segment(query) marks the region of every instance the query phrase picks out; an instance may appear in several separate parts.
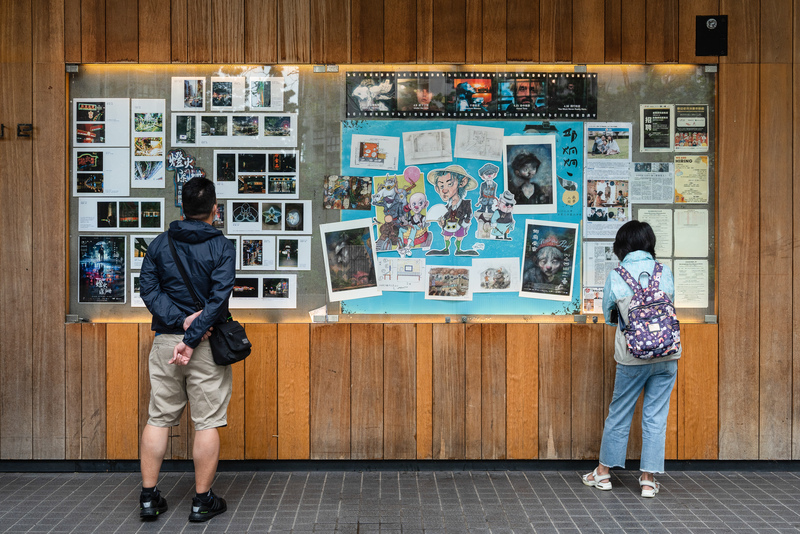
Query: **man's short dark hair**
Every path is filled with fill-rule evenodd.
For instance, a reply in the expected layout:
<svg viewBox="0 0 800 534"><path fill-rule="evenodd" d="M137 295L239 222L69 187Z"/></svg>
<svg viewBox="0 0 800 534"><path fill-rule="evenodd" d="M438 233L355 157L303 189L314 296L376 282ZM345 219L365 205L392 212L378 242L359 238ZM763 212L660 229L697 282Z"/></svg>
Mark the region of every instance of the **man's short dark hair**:
<svg viewBox="0 0 800 534"><path fill-rule="evenodd" d="M216 198L215 187L213 182L204 177L195 177L188 181L182 188L182 206L185 217L193 219L203 219L209 216L212 212L216 203Z"/></svg>
<svg viewBox="0 0 800 534"><path fill-rule="evenodd" d="M639 250L642 250L651 254L655 260L655 250L656 238L652 228L648 223L635 220L631 220L620 227L617 233L613 247L613 251L620 261L624 260L628 253Z"/></svg>

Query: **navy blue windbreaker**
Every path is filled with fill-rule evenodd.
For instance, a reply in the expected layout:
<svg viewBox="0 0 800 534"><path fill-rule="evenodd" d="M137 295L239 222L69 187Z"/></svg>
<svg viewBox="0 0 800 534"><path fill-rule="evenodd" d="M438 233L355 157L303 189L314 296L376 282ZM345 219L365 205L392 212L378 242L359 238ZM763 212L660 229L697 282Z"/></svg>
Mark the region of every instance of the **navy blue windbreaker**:
<svg viewBox="0 0 800 534"><path fill-rule="evenodd" d="M171 223L168 231L157 236L149 246L140 271L140 295L153 316L151 329L160 334L184 334L184 342L190 347L195 348L206 331L228 313L228 301L234 284L235 274L235 250L231 242L217 229L206 222L188 219ZM186 317L196 311L192 298L174 261L170 250L167 233L171 236L179 256L196 293L204 303L203 312L193 322L189 329L184 333L183 324Z"/></svg>

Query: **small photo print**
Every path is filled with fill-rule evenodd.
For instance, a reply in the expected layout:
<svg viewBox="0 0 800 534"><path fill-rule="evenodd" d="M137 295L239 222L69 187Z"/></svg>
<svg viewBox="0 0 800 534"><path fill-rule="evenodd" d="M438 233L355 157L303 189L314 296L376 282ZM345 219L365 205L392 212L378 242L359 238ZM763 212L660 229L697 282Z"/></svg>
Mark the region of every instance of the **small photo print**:
<svg viewBox="0 0 800 534"><path fill-rule="evenodd" d="M103 201L101 202L97 202L97 228L118 228L117 219L117 202L107 202Z"/></svg>
<svg viewBox="0 0 800 534"><path fill-rule="evenodd" d="M134 113L134 132L155 133L159 133L163 132L163 113Z"/></svg>
<svg viewBox="0 0 800 534"><path fill-rule="evenodd" d="M372 178L367 177L329 175L325 177L323 208L328 209L363 210L371 210Z"/></svg>
<svg viewBox="0 0 800 534"><path fill-rule="evenodd" d="M494 97L494 75L481 73L453 73L448 76L449 82L447 102L447 110L449 114L462 117L473 116L492 116L496 110L496 103Z"/></svg>
<svg viewBox="0 0 800 534"><path fill-rule="evenodd" d="M392 116L396 109L395 86L395 74L391 72L366 73L362 72L347 72L347 117L355 117Z"/></svg>
<svg viewBox="0 0 800 534"><path fill-rule="evenodd" d="M241 254L242 258L241 264L243 268L263 268L264 264L264 242L262 239L250 238L242 238Z"/></svg>
<svg viewBox="0 0 800 534"><path fill-rule="evenodd" d="M285 231L290 231L299 232L303 231L305 223L305 205L302 203L286 203L284 208L285 212L285 216L284 220L285 224Z"/></svg>
<svg viewBox="0 0 800 534"><path fill-rule="evenodd" d="M528 219L527 223L523 256L522 287L520 293L522 297L561 301L570 301L572 297L572 290L576 260L576 254L578 238L578 224L533 220Z"/></svg>
<svg viewBox="0 0 800 534"><path fill-rule="evenodd" d="M79 240L79 303L126 303L126 236L90 236L80 235Z"/></svg>
<svg viewBox="0 0 800 534"><path fill-rule="evenodd" d="M593 124L587 124L585 129L587 137L585 145L587 150L586 159L605 160L631 160L631 128L627 126L599 123Z"/></svg>
<svg viewBox="0 0 800 534"><path fill-rule="evenodd" d="M212 222L212 226L221 230L224 230L225 226L225 211L226 207L225 204L220 202L217 205L213 221Z"/></svg>
<svg viewBox="0 0 800 534"><path fill-rule="evenodd" d="M259 288L259 279L256 277L235 277L234 286L231 297L236 298L258 298Z"/></svg>
<svg viewBox="0 0 800 534"><path fill-rule="evenodd" d="M96 172L103 171L103 161L104 153L101 151L95 151L91 152L78 152L77 157L77 171L90 172Z"/></svg>
<svg viewBox="0 0 800 534"><path fill-rule="evenodd" d="M287 238L278 238L278 242L277 259L278 269L285 268L299 268L299 243L297 239Z"/></svg>
<svg viewBox="0 0 800 534"><path fill-rule="evenodd" d="M266 277L262 280L263 284L263 298L271 298L288 299L290 295L289 291L290 289L290 279L282 277Z"/></svg>
<svg viewBox="0 0 800 534"><path fill-rule="evenodd" d="M292 127L292 120L291 116L269 116L264 118L264 124L263 135L269 137L287 137L292 135L293 128Z"/></svg>
<svg viewBox="0 0 800 534"><path fill-rule="evenodd" d="M216 173L216 181L221 182L234 182L236 179L236 154L232 153L216 153L216 165L215 169Z"/></svg>
<svg viewBox="0 0 800 534"><path fill-rule="evenodd" d="M233 104L233 83L230 81L211 81L211 104L212 108L231 108Z"/></svg>
<svg viewBox="0 0 800 534"><path fill-rule="evenodd" d="M427 280L425 298L437 300L454 300L467 301L472 300L472 292L470 286L470 269L461 267L447 267L429 266L427 269Z"/></svg>
<svg viewBox="0 0 800 534"><path fill-rule="evenodd" d="M262 204L262 230L267 231L278 231L282 229L283 208L282 204L277 203L273 204Z"/></svg>
<svg viewBox="0 0 800 534"><path fill-rule="evenodd" d="M183 103L184 109L195 109L200 110L204 109L204 79L183 79Z"/></svg>
<svg viewBox="0 0 800 534"><path fill-rule="evenodd" d="M175 118L175 126L176 142L184 144L194 144L196 141L196 121L197 117L194 115L177 115Z"/></svg>
<svg viewBox="0 0 800 534"><path fill-rule="evenodd" d="M253 80L250 84L250 88L251 100L250 104L251 108L269 108L272 104L272 97L271 93L272 89L272 80Z"/></svg>
<svg viewBox="0 0 800 534"><path fill-rule="evenodd" d="M164 162L160 160L143 160L134 162L134 181L159 181L164 179Z"/></svg>
<svg viewBox="0 0 800 534"><path fill-rule="evenodd" d="M445 110L445 98L447 83L446 76L442 73L408 72L397 74L397 90L398 110L402 116L430 116L443 115Z"/></svg>
<svg viewBox="0 0 800 534"><path fill-rule="evenodd" d="M104 178L102 173L77 173L77 193L103 193Z"/></svg>
<svg viewBox="0 0 800 534"><path fill-rule="evenodd" d="M267 171L266 164L267 158L265 153L238 153L238 163L237 168L239 173L263 173Z"/></svg>
<svg viewBox="0 0 800 534"><path fill-rule="evenodd" d="M134 156L139 157L155 157L164 155L163 146L163 137L136 137L134 143Z"/></svg>
<svg viewBox="0 0 800 534"><path fill-rule="evenodd" d="M268 194L277 196L280 195L287 195L285 196L295 195L297 191L297 180L295 176L276 176L274 175L269 177L268 188Z"/></svg>
<svg viewBox="0 0 800 534"><path fill-rule="evenodd" d="M296 172L297 168L296 163L296 153L269 153L269 172L284 172L282 173Z"/></svg>
<svg viewBox="0 0 800 534"><path fill-rule="evenodd" d="M161 202L141 202L141 228L153 228L157 229L162 227Z"/></svg>
<svg viewBox="0 0 800 534"><path fill-rule="evenodd" d="M77 102L76 107L76 122L102 122L106 120L105 106L105 102Z"/></svg>
<svg viewBox="0 0 800 534"><path fill-rule="evenodd" d="M119 228L139 228L139 202L124 201L119 203Z"/></svg>
<svg viewBox="0 0 800 534"><path fill-rule="evenodd" d="M238 180L238 193L241 195L245 195L264 194L266 191L266 183L267 177L264 175L239 175Z"/></svg>
<svg viewBox="0 0 800 534"><path fill-rule="evenodd" d="M232 136L248 136L257 137L259 133L259 116L232 116Z"/></svg>
<svg viewBox="0 0 800 534"><path fill-rule="evenodd" d="M78 123L76 126L76 138L78 143L91 144L102 144L106 142L105 131L105 124Z"/></svg>
<svg viewBox="0 0 800 534"><path fill-rule="evenodd" d="M203 115L201 118L201 137L216 136L220 136L224 137L228 135L228 125L227 116L223 115Z"/></svg>
<svg viewBox="0 0 800 534"><path fill-rule="evenodd" d="M142 264L150 243L155 239L156 235L144 236L146 235L133 235L131 238L131 264L130 268L133 270L137 270L141 269Z"/></svg>
<svg viewBox="0 0 800 534"><path fill-rule="evenodd" d="M232 202L232 221L240 223L251 223L259 221L258 206L258 202Z"/></svg>
<svg viewBox="0 0 800 534"><path fill-rule="evenodd" d="M475 258L472 263L472 277L471 285L473 292L518 292L520 288L520 262L519 258Z"/></svg>
<svg viewBox="0 0 800 534"><path fill-rule="evenodd" d="M376 256L374 242L372 235L372 224L370 219L359 220L320 225L329 297L331 301L369 297L382 294L378 288L376 272Z"/></svg>

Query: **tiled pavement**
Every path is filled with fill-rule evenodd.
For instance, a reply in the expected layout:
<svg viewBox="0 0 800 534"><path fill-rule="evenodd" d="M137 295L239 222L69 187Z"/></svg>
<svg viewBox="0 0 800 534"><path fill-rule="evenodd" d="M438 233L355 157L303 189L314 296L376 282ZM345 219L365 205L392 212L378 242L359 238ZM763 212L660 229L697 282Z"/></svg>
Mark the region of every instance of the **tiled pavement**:
<svg viewBox="0 0 800 534"><path fill-rule="evenodd" d="M487 533L570 532L800 532L800 472L678 471L659 477L663 489L655 499L641 499L635 471L613 471L614 491L604 492L583 486L576 471L380 471L352 471L220 472L213 490L228 499L229 511L201 525L186 522L194 488L191 473L165 473L159 485L171 508L155 522L142 523L138 516L139 476L135 473L0 473L0 532L97 532L104 533L161 532L214 533L218 532L329 533Z"/></svg>

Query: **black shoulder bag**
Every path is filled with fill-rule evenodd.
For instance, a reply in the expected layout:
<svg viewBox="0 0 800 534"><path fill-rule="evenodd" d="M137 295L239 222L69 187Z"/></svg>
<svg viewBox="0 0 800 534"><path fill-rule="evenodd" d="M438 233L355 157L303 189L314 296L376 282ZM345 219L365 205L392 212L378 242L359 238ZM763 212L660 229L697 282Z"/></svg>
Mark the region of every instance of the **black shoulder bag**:
<svg viewBox="0 0 800 534"><path fill-rule="evenodd" d="M250 354L252 346L242 325L233 319L226 310L226 317L214 325L209 341L214 361L218 365L229 365L245 359ZM181 262L171 237L168 235L169 246L174 260L198 311L203 309L204 305L197 295Z"/></svg>

